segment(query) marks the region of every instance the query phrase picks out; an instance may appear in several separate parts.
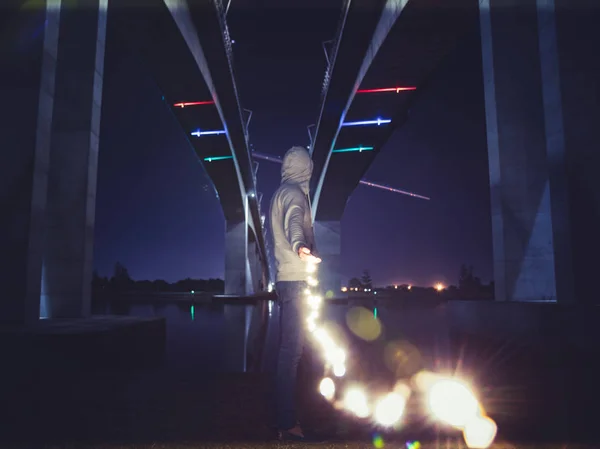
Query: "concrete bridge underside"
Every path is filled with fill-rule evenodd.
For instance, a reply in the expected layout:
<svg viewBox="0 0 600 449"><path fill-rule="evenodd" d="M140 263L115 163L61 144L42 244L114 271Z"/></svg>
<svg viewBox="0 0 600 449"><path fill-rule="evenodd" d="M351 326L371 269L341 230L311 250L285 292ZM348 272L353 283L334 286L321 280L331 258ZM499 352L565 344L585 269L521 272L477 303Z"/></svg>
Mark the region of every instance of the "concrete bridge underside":
<svg viewBox="0 0 600 449"><path fill-rule="evenodd" d="M57 2L45 2L34 8L16 2L2 8L4 23L1 38L0 90L3 100L0 110L0 135L3 143L0 188L3 213L0 219L1 261L0 279L5 293L0 305L0 322L19 324L34 323L41 316L53 318L84 317L90 315L90 306L97 169L107 24L107 0L95 0L80 8L57 7ZM227 243L226 272L227 294L249 294L267 287L269 275L254 174L247 146L247 132L238 99L230 60L231 52L220 2L195 2L193 10L182 1L152 4L146 11L159 10L157 14L150 13L152 23L159 23L162 35L144 35L156 48L156 55L149 62L169 104L187 100L191 96L207 97L214 102L212 110L178 114L177 118L189 136L190 126L201 127L211 120L227 131L221 142L191 142L200 157L215 148L232 156L228 167L207 168L221 199L226 220ZM168 57L170 53L180 57L170 73L160 69L156 57ZM147 17L142 14L132 27L143 27ZM166 43L160 46L159 37Z"/></svg>
<svg viewBox="0 0 600 449"><path fill-rule="evenodd" d="M324 86L322 109L312 147L316 176L314 185L315 225L325 261L333 261L327 269L329 288L336 290L340 284L340 222L347 199L392 132L409 118L410 107L444 58L460 43L460 37L471 29L480 28L483 62L483 76L487 126L496 299L510 301L556 300L560 302L593 302L596 288L591 261L600 250L600 238L596 230L600 225L600 186L594 173L600 166L600 140L594 126L600 122L600 108L593 98L600 87L600 72L593 44L600 37L597 25L600 15L600 7L592 1L531 0L518 3L495 0L453 2L449 8L442 2L431 0L389 1L376 2L346 2L345 17L336 40ZM391 123L385 126L341 127L342 122L370 119L387 113ZM416 91L368 94L359 91L394 86L415 86ZM333 154L333 149L371 145L374 151ZM370 8L371 13L362 21L358 18Z"/></svg>

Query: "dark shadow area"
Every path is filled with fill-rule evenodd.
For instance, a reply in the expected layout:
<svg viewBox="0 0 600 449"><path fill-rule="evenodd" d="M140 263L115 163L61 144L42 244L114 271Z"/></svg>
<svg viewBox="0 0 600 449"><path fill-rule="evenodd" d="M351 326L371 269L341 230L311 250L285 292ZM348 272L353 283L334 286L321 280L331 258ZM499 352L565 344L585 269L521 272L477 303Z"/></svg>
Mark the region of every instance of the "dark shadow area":
<svg viewBox="0 0 600 449"><path fill-rule="evenodd" d="M253 320L270 320L268 331L255 324L248 335L248 373L228 373L225 337L228 332L223 306L192 304L132 304L126 311L103 304L105 312L163 320L166 324L165 352L160 351L160 339L132 342L127 348L123 335L101 340L84 334L66 344L51 344L55 335L37 343L36 350L24 339L2 339L3 366L0 387L0 420L3 424L0 442L10 447L58 443L147 444L153 443L267 441L274 437L269 425L269 398L274 366L273 343L278 313L276 302L261 301L252 311ZM353 335L345 324L349 306L333 305L326 309L326 320L337 324L350 354L347 382L360 380L376 391L386 391L397 378L385 365L382 353L392 341L408 341L415 349L419 361L403 372L409 376L419 369L454 370L473 382L489 415L499 423L499 440L545 442L597 442L593 402L600 392L596 379L600 373L593 360L598 355L590 336L584 347L568 326L561 327L554 313L543 313L540 323L530 325L539 330L539 339L490 337L454 326L444 303L381 303L375 311L383 327L381 337L369 343ZM400 431L386 432L366 420L355 419L335 409L318 394L317 386L323 371L319 354L308 348L301 362L298 391L300 418L306 427L335 441L371 441L375 432L382 434L386 442L414 440L428 441L461 438L458 432L435 425L427 413L422 396L412 395ZM569 324L578 313L561 313Z"/></svg>

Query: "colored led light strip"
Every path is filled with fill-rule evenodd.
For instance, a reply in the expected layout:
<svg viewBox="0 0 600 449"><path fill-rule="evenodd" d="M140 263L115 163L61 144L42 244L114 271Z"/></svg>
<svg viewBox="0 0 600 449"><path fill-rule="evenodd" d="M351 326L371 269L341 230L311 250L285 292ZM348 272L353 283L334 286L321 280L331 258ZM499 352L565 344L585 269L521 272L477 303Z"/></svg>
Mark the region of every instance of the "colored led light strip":
<svg viewBox="0 0 600 449"><path fill-rule="evenodd" d="M199 101L197 102L182 102L174 104L173 106L176 107L184 108L189 106L206 105L210 105L214 104L214 101Z"/></svg>
<svg viewBox="0 0 600 449"><path fill-rule="evenodd" d="M355 121L353 122L346 122L341 125L344 126L363 126L376 125L378 126L383 124L387 124L391 123L391 119L386 119L378 118L374 120Z"/></svg>
<svg viewBox="0 0 600 449"><path fill-rule="evenodd" d="M232 156L217 156L213 157L207 157L203 159L204 161L209 162L223 160L232 159Z"/></svg>
<svg viewBox="0 0 600 449"><path fill-rule="evenodd" d="M224 130L216 130L204 131L198 130L191 133L191 135L198 137L200 137L206 135L215 135L224 134L227 132Z"/></svg>
<svg viewBox="0 0 600 449"><path fill-rule="evenodd" d="M360 146L360 147L347 148L341 149L336 149L331 152L335 153L356 152L368 151L372 151L374 147L364 147Z"/></svg>
<svg viewBox="0 0 600 449"><path fill-rule="evenodd" d="M390 88L386 88L364 89L360 89L355 92L358 93L381 93L390 92L399 93L405 91L412 91L416 90L416 87L391 87Z"/></svg>

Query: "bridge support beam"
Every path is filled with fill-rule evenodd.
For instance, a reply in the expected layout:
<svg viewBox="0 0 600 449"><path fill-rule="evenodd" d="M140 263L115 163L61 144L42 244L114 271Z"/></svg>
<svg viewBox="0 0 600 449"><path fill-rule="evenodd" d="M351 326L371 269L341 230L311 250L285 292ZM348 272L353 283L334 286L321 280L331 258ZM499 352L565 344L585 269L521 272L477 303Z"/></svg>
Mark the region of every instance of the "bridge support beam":
<svg viewBox="0 0 600 449"><path fill-rule="evenodd" d="M85 7L61 7L57 71L48 183L46 241L42 275L41 307L40 316L51 318L75 318L90 315L91 287L93 264L93 248L98 160L107 11L107 0L88 1Z"/></svg>
<svg viewBox="0 0 600 449"><path fill-rule="evenodd" d="M599 168L599 157L591 150L598 147L598 134L592 132L593 123L599 123L598 108L593 109L582 85L585 78L588 88L599 84L583 66L586 52L576 48L575 41L565 36L574 33L565 27L565 34L557 34L557 17L562 20L555 7L554 0L531 0L524 2L509 2L497 0L482 0L480 4L480 18L491 193L492 221L496 299L511 301L541 300L546 299L570 302L582 299L596 288L592 284L594 276L574 278L576 272L590 272L585 267L600 249L598 233L598 216L599 198L591 193L598 182L592 173ZM584 112L567 106L577 103L590 106ZM580 77L579 82L574 79L577 72ZM583 193L589 196L585 199L579 197ZM578 137L583 133L588 141ZM586 255L593 257L585 263ZM587 41L580 37L577 42Z"/></svg>
<svg viewBox="0 0 600 449"><path fill-rule="evenodd" d="M15 28L30 29L26 45L8 45L2 51L3 64L0 70L0 90L3 100L0 106L0 137L3 146L0 167L0 191L4 193L2 200L3 215L0 219L0 281L6 294L0 303L0 321L21 324L31 324L41 317L80 317L89 313L95 203L96 174L106 19L106 0L96 1L96 8L69 9L56 2L48 3L45 10L35 9L23 10L15 15Z"/></svg>
<svg viewBox="0 0 600 449"><path fill-rule="evenodd" d="M253 293L252 282L252 274L250 269L249 254L249 231L246 221L242 221L236 222L226 222L225 252L225 294L244 296Z"/></svg>
<svg viewBox="0 0 600 449"><path fill-rule="evenodd" d="M340 291L342 278L341 269L341 230L340 221L314 221L314 227L315 237L318 254L323 260L319 267L319 275L320 287L326 297L338 296Z"/></svg>
<svg viewBox="0 0 600 449"><path fill-rule="evenodd" d="M252 293L252 275L250 271L249 254L249 230L246 220L235 222L226 222L225 253L225 294L244 296ZM245 372L249 330L253 306L230 304L226 304L224 310L225 324L226 328L224 362L225 369L230 372Z"/></svg>

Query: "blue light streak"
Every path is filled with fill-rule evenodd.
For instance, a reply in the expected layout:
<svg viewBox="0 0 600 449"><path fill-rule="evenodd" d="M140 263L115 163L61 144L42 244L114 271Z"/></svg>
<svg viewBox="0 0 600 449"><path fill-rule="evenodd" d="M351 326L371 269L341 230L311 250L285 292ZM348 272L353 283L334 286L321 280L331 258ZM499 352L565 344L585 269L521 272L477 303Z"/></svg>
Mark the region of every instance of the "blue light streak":
<svg viewBox="0 0 600 449"><path fill-rule="evenodd" d="M378 119L371 120L367 120L350 122L346 122L341 125L344 126L364 126L375 125L379 126L383 124L387 124L391 123L391 119L387 119L377 118Z"/></svg>
<svg viewBox="0 0 600 449"><path fill-rule="evenodd" d="M198 137L204 136L207 135L217 135L224 134L227 132L224 130L216 130L202 131L199 129L191 133L191 135Z"/></svg>

